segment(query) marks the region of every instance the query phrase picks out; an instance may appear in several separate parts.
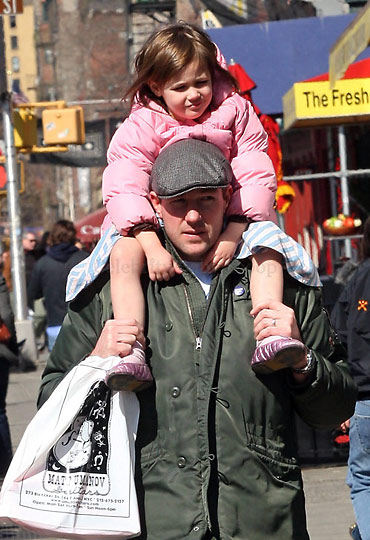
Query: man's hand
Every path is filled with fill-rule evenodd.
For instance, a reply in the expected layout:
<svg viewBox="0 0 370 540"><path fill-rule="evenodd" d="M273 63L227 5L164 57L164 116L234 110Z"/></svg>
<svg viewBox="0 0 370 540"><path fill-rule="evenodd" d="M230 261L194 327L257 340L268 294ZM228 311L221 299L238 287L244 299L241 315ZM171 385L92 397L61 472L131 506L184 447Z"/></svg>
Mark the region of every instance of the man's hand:
<svg viewBox="0 0 370 540"><path fill-rule="evenodd" d="M251 315L255 318L254 323L254 334L256 340L261 340L270 336L285 336L302 341L293 309L277 301L272 301L261 303L251 310ZM310 375L310 373L297 373L293 370L290 370L294 379L298 384L302 384ZM293 367L303 369L307 364L307 358L306 353L302 350L302 358Z"/></svg>
<svg viewBox="0 0 370 540"><path fill-rule="evenodd" d="M135 319L125 319L113 320L113 319L106 322L94 349L91 353L91 355L96 355L102 358L106 358L110 356L126 356L131 352L132 346L137 339L145 349L145 338L142 327L141 329Z"/></svg>
<svg viewBox="0 0 370 540"><path fill-rule="evenodd" d="M250 313L254 318L254 333L255 339L259 341L270 336L284 336L293 338L302 341L293 309L277 301L271 300L259 304L252 309Z"/></svg>
<svg viewBox="0 0 370 540"><path fill-rule="evenodd" d="M164 247L160 245L151 250L147 257L147 264L148 268L149 276L152 281L168 281L176 274L181 274L182 271L174 260L170 254Z"/></svg>

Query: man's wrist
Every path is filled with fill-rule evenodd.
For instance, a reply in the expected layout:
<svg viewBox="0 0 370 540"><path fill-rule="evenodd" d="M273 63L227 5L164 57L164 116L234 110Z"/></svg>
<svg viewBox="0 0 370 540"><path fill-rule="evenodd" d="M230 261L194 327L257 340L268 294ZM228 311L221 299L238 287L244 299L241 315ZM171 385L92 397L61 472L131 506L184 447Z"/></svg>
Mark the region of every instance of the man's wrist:
<svg viewBox="0 0 370 540"><path fill-rule="evenodd" d="M294 374L308 374L312 372L316 367L317 362L310 349L307 349L306 354L306 365L301 367L296 367L292 366L291 368Z"/></svg>

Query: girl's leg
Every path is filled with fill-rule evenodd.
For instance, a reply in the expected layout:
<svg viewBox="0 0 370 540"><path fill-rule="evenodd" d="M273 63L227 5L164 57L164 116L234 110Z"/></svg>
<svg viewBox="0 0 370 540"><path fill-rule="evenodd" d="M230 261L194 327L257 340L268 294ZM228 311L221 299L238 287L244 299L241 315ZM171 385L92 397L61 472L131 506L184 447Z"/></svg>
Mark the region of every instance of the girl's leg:
<svg viewBox="0 0 370 540"><path fill-rule="evenodd" d="M145 258L144 252L139 243L135 238L127 237L123 237L117 241L112 250L110 257L110 267L111 291L114 319L128 318L137 320L140 325L144 328L145 320L145 308L144 297L141 284L141 274L144 266Z"/></svg>
<svg viewBox="0 0 370 540"><path fill-rule="evenodd" d="M279 253L271 249L266 248L252 256L251 291L252 302L253 306L257 305L268 300L276 300L282 303L283 293L283 279L282 258Z"/></svg>
<svg viewBox="0 0 370 540"><path fill-rule="evenodd" d="M254 307L261 303L268 301L275 301L282 302L283 298L283 279L282 258L279 253L271 249L267 248L252 257L251 289L252 305ZM251 365L254 370L262 373L266 373L284 368L297 362L302 357L302 351L306 348L300 341L284 336L275 335L257 342L256 349L252 359Z"/></svg>
<svg viewBox="0 0 370 540"><path fill-rule="evenodd" d="M140 244L135 238L123 237L113 247L110 258L111 290L114 319L128 318L136 320L142 328L145 324L145 305L144 296L141 285L141 274L144 266L145 256ZM118 365L107 372L106 383L112 390L123 390L138 391L143 389L150 384L152 377L149 369L145 362L145 353L142 345L137 340L133 345L131 354L122 358Z"/></svg>

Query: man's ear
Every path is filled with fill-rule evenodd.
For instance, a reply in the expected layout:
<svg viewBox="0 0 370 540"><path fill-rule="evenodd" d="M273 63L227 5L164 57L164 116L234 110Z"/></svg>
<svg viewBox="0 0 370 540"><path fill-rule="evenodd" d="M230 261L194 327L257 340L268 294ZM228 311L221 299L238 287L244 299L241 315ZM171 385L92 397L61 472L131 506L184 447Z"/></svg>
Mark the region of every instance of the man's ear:
<svg viewBox="0 0 370 540"><path fill-rule="evenodd" d="M226 203L226 207L228 206L233 192L233 189L231 185L227 185L223 190L223 193L224 199Z"/></svg>
<svg viewBox="0 0 370 540"><path fill-rule="evenodd" d="M151 203L155 211L160 218L162 218L161 207L161 206L160 200L157 194L153 191L152 190L149 194Z"/></svg>
<svg viewBox="0 0 370 540"><path fill-rule="evenodd" d="M161 87L156 83L152 82L148 84L151 90L156 96L157 97L161 97L162 95Z"/></svg>

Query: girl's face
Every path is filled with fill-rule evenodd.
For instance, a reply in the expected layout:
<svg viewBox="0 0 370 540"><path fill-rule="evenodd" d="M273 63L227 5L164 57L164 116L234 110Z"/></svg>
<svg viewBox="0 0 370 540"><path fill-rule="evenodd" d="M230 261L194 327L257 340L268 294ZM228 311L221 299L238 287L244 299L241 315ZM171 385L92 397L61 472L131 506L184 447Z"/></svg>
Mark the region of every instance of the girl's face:
<svg viewBox="0 0 370 540"><path fill-rule="evenodd" d="M200 66L197 61L194 61L181 71L175 76L161 86L155 83L150 84L151 89L157 97L162 97L169 111L173 117L180 121L194 120L200 117L206 110L210 104L212 99L212 82L210 72L205 68Z"/></svg>

